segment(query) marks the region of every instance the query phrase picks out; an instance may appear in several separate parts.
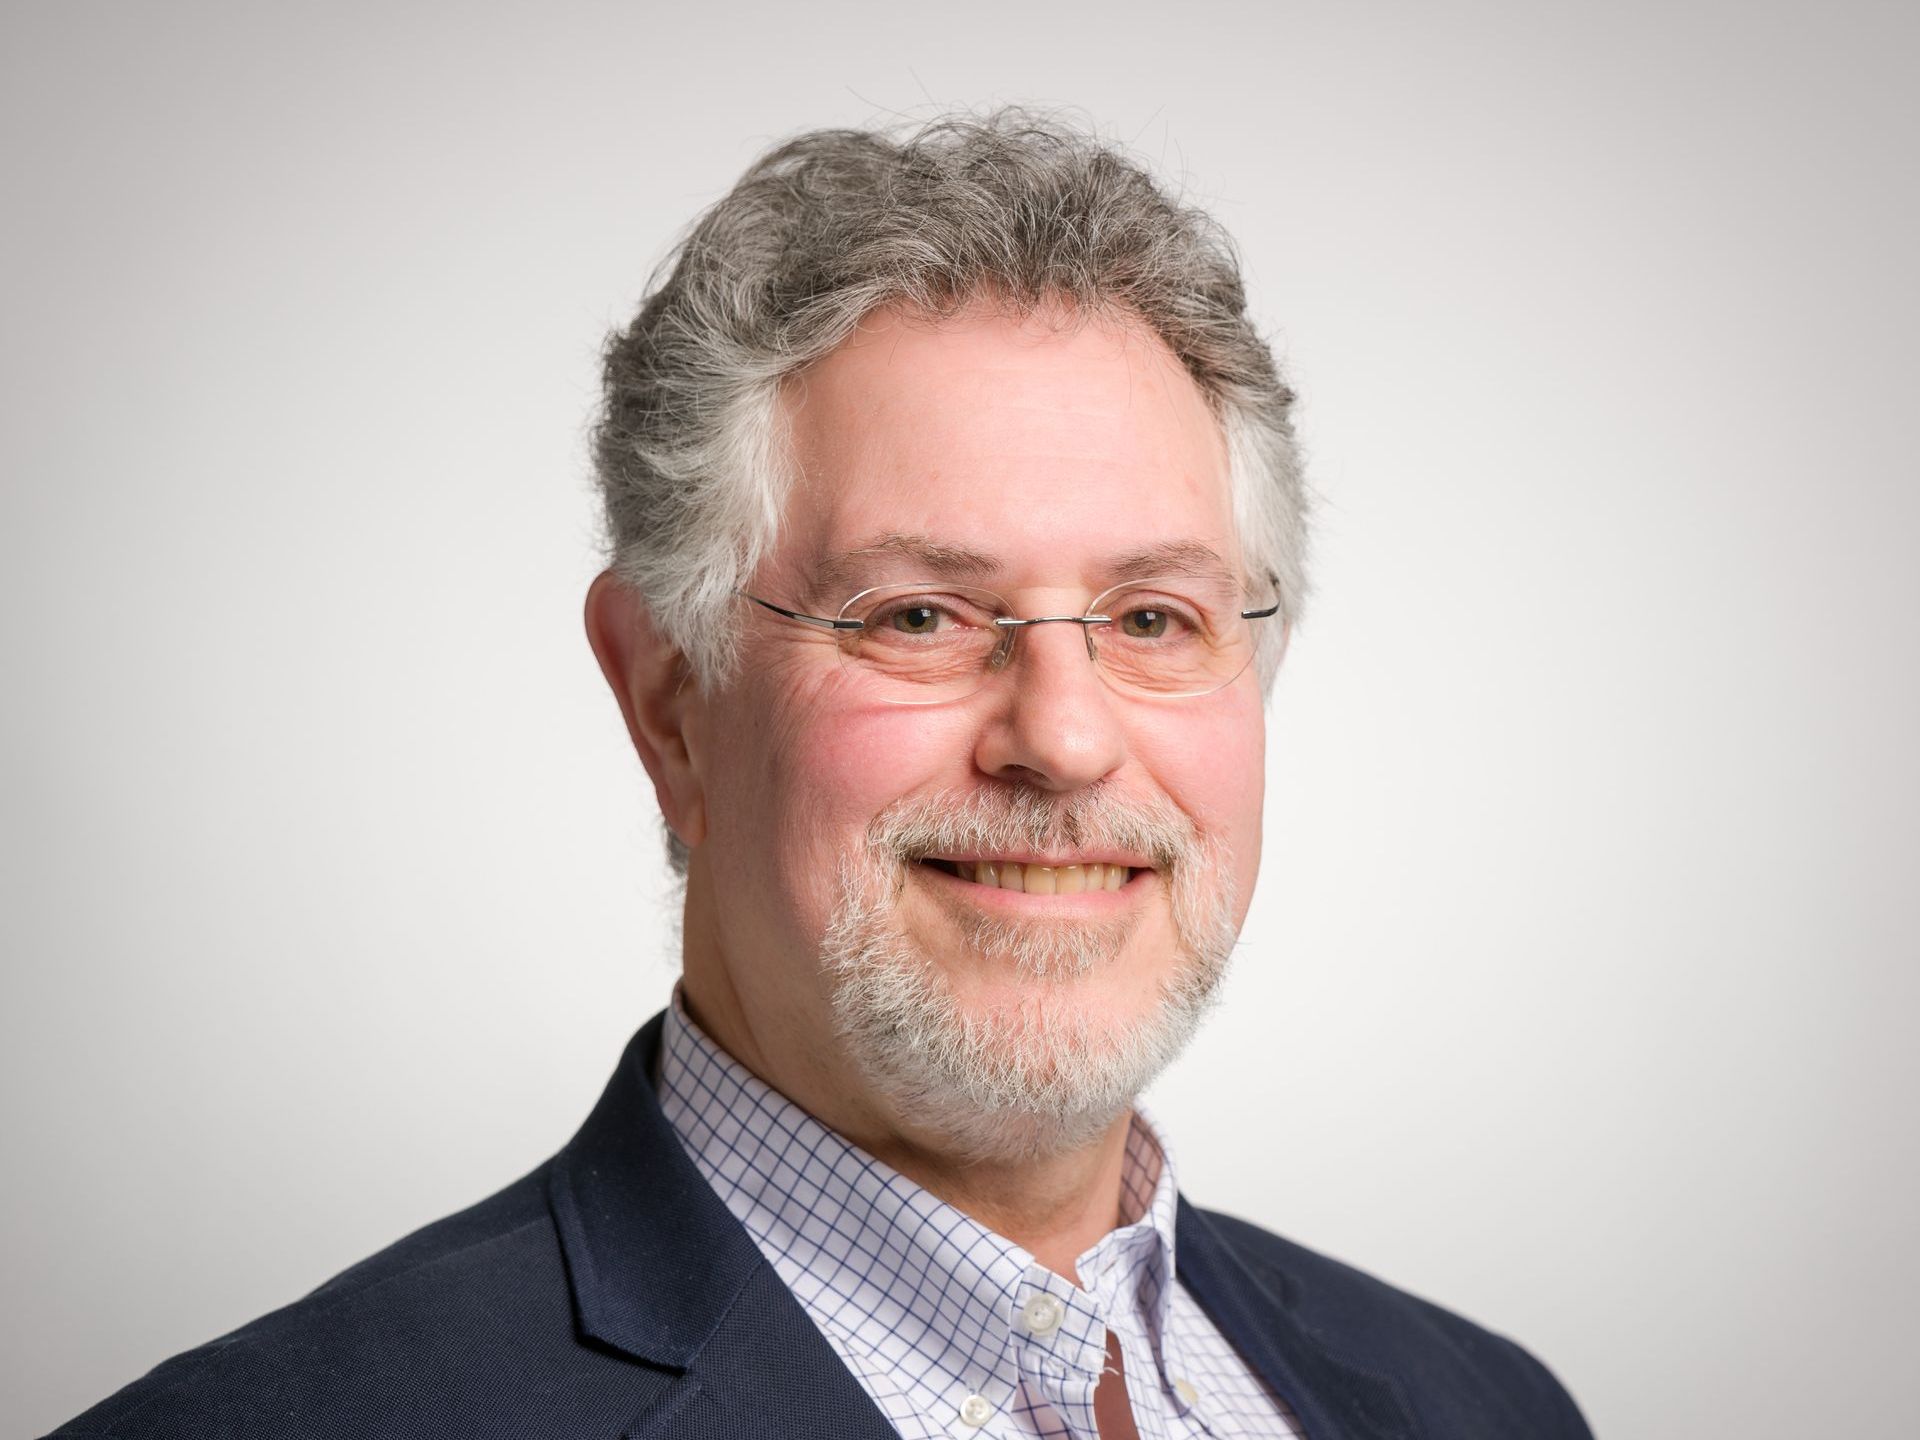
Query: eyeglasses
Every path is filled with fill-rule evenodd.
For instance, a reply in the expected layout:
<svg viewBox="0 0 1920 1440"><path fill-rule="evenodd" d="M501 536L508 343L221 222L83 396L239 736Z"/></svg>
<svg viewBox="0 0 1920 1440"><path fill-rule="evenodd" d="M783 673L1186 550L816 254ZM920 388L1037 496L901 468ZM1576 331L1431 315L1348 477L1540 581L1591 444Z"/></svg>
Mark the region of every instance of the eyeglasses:
<svg viewBox="0 0 1920 1440"><path fill-rule="evenodd" d="M1084 614L1017 618L1005 598L986 590L936 580L873 587L854 595L833 618L800 613L744 591L741 596L784 618L834 633L843 664L864 676L880 700L901 704L929 704L965 698L1011 662L1018 633L1029 627L1062 622L1081 625L1090 659L1106 682L1118 690L1160 698L1186 698L1210 694L1226 686L1248 667L1257 649L1253 622L1276 616L1280 605L1246 610L1239 586L1187 576L1126 582L1097 595Z"/></svg>

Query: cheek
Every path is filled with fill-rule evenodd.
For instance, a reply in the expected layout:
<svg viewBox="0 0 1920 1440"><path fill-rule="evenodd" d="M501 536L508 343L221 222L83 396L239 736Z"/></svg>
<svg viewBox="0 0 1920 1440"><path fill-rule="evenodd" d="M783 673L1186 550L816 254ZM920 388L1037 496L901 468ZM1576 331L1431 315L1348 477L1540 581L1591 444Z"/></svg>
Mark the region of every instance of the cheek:
<svg viewBox="0 0 1920 1440"><path fill-rule="evenodd" d="M1241 908L1248 903L1260 858L1264 776L1265 717L1256 686L1235 686L1220 696L1185 703L1195 708L1145 718L1136 728L1135 752L1160 788L1208 835L1230 849Z"/></svg>
<svg viewBox="0 0 1920 1440"><path fill-rule="evenodd" d="M869 705L832 707L824 722L794 726L795 747L786 756L792 786L805 791L805 811L788 818L803 830L818 830L818 840L839 846L864 836L868 823L888 805L915 793L965 782L970 748L962 717L950 708Z"/></svg>
<svg viewBox="0 0 1920 1440"><path fill-rule="evenodd" d="M713 753L741 758L710 775L709 819L716 872L726 876L735 894L759 893L811 942L823 928L836 894L839 859L862 843L870 820L892 802L917 791L961 782L965 768L953 769L968 753L953 714L922 708L853 703L837 670L800 676L775 675L725 707L726 719L715 728Z"/></svg>

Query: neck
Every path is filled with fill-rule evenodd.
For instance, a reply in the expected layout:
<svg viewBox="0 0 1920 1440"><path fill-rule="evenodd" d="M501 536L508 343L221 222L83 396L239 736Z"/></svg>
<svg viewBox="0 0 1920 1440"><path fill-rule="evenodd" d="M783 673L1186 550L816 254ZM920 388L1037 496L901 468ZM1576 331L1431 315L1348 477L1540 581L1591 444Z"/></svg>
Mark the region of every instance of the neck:
<svg viewBox="0 0 1920 1440"><path fill-rule="evenodd" d="M1120 1116L1096 1142L1076 1151L1013 1162L955 1162L934 1149L897 1135L848 1136L864 1149L974 1220L1028 1250L1041 1265L1077 1284L1076 1260L1121 1222L1122 1175L1131 1114Z"/></svg>

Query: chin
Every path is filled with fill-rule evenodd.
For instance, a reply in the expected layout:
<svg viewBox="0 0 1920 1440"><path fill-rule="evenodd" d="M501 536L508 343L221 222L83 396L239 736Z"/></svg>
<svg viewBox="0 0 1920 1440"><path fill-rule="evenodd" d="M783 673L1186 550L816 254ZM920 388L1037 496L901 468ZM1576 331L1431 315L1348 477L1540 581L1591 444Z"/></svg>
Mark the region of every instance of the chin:
<svg viewBox="0 0 1920 1440"><path fill-rule="evenodd" d="M952 925L938 925L936 941L905 920L907 882L899 866L869 862L843 866L840 899L820 949L839 1039L901 1130L958 1162L1018 1163L1086 1148L1108 1132L1151 1081L1185 1048L1217 993L1237 930L1227 867L1195 862L1174 877L1170 924L1136 914L1105 923L1093 919L961 917L957 939Z"/></svg>

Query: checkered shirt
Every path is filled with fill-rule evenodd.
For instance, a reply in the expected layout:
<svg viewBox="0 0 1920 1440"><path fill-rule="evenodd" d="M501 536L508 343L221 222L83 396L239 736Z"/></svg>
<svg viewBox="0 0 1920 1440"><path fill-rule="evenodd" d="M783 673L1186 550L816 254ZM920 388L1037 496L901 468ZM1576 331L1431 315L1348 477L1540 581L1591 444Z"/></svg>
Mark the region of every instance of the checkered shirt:
<svg viewBox="0 0 1920 1440"><path fill-rule="evenodd" d="M1135 1110L1123 1169L1122 1223L1076 1261L1083 1289L833 1132L749 1073L692 1024L676 995L666 1020L658 1090L665 1115L691 1158L892 1425L908 1440L1098 1440L1094 1404L1110 1329L1119 1340L1128 1399L1142 1440L1303 1436L1297 1418L1254 1374L1174 1276L1175 1187L1171 1159L1149 1120Z"/></svg>

